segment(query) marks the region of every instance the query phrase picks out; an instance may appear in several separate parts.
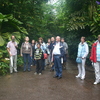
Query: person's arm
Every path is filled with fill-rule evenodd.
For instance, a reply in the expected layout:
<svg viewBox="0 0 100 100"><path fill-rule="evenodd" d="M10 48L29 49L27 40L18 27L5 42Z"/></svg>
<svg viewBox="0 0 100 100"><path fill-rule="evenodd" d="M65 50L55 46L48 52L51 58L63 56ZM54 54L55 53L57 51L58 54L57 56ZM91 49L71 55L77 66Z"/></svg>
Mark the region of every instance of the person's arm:
<svg viewBox="0 0 100 100"><path fill-rule="evenodd" d="M82 59L86 58L89 52L89 48L87 43L85 46L85 52L87 53L84 54L82 58L84 58Z"/></svg>
<svg viewBox="0 0 100 100"><path fill-rule="evenodd" d="M32 57L32 51L33 53L32 46L30 43L31 49L30 57L31 55Z"/></svg>
<svg viewBox="0 0 100 100"><path fill-rule="evenodd" d="M68 49L68 45L65 41L65 45L67 51Z"/></svg>
<svg viewBox="0 0 100 100"><path fill-rule="evenodd" d="M16 41L14 44L14 45L17 49L18 47L18 45Z"/></svg>
<svg viewBox="0 0 100 100"><path fill-rule="evenodd" d="M23 56L22 51L22 49L23 43L22 43L20 51L21 56Z"/></svg>
<svg viewBox="0 0 100 100"><path fill-rule="evenodd" d="M7 48L7 50L10 56L12 56L11 51L10 53L10 48Z"/></svg>
<svg viewBox="0 0 100 100"><path fill-rule="evenodd" d="M36 61L36 50L34 53L34 58Z"/></svg>
<svg viewBox="0 0 100 100"><path fill-rule="evenodd" d="M11 52L10 51L10 46L8 42L7 46L7 50L10 56L12 56Z"/></svg>

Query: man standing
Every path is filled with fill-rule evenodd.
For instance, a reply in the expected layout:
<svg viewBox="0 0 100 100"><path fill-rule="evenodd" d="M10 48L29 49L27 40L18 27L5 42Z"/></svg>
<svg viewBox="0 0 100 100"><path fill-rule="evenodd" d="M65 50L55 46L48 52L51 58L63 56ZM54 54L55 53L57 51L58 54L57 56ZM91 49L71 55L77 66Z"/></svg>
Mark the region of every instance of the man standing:
<svg viewBox="0 0 100 100"><path fill-rule="evenodd" d="M56 74L55 73L54 78L56 78L61 79L62 77L62 69L61 60L61 56L62 58L64 54L64 50L63 45L60 41L60 37L58 35L56 38L56 41L54 45L52 46L54 46L53 51L54 63Z"/></svg>
<svg viewBox="0 0 100 100"><path fill-rule="evenodd" d="M93 63L95 71L95 76L96 80L95 80L94 84L98 84L100 81L100 35L98 35L98 39L92 46L91 54L90 59Z"/></svg>
<svg viewBox="0 0 100 100"><path fill-rule="evenodd" d="M11 40L12 41L8 42L7 46L7 50L9 54L10 58L10 72L12 75L14 69L14 72L17 72L17 49L16 48L18 47L16 42L15 41L15 36L11 36Z"/></svg>
<svg viewBox="0 0 100 100"><path fill-rule="evenodd" d="M61 40L61 41L63 45L65 54L64 53L63 62L63 69L66 69L66 64L68 51L68 46L63 37Z"/></svg>

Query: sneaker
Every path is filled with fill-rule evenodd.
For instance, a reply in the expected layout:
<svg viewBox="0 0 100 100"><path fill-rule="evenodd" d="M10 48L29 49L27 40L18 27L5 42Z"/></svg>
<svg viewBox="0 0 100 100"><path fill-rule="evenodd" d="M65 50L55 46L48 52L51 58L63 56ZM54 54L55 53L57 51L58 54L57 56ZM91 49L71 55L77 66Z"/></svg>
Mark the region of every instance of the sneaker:
<svg viewBox="0 0 100 100"><path fill-rule="evenodd" d="M13 71L16 73L19 71L15 70Z"/></svg>
<svg viewBox="0 0 100 100"><path fill-rule="evenodd" d="M98 84L98 82L94 82L94 85Z"/></svg>
<svg viewBox="0 0 100 100"><path fill-rule="evenodd" d="M37 72L35 72L34 75L37 75Z"/></svg>
<svg viewBox="0 0 100 100"><path fill-rule="evenodd" d="M79 78L81 77L78 75L74 77Z"/></svg>
<svg viewBox="0 0 100 100"><path fill-rule="evenodd" d="M95 85L99 83L100 81L98 80L97 79L94 83Z"/></svg>
<svg viewBox="0 0 100 100"><path fill-rule="evenodd" d="M40 72L39 75L42 75Z"/></svg>
<svg viewBox="0 0 100 100"><path fill-rule="evenodd" d="M81 80L84 80L86 78L82 77Z"/></svg>

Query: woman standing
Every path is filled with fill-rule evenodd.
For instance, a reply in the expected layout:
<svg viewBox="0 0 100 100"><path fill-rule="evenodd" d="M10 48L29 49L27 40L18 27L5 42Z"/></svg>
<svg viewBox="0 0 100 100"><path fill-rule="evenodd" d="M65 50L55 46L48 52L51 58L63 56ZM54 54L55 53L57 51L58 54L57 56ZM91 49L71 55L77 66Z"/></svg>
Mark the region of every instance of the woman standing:
<svg viewBox="0 0 100 100"><path fill-rule="evenodd" d="M25 41L26 42L22 43L21 50L21 56L23 56L24 62L24 70L23 70L25 73L26 69L29 71L31 70L31 66L30 68L31 64L31 60L32 54L32 47L30 43L29 42L29 37L25 37ZM27 65L28 63L28 66ZM28 70L27 68L28 67Z"/></svg>
<svg viewBox="0 0 100 100"><path fill-rule="evenodd" d="M78 46L78 52L77 57L81 59L82 62L80 63L78 63L78 68L79 74L75 77L77 78L81 78L83 81L85 78L85 66L86 58L89 52L88 44L85 42L85 37L81 37L81 41Z"/></svg>
<svg viewBox="0 0 100 100"><path fill-rule="evenodd" d="M46 52L48 56L48 58L46 60L46 65L49 65L50 63L50 51L49 46L51 42L51 41L50 37L47 42L46 46L47 50L46 48Z"/></svg>
<svg viewBox="0 0 100 100"><path fill-rule="evenodd" d="M35 62L34 55L36 46L35 41L36 40L32 40L32 54L31 61L31 65L32 67L34 64L34 67L36 63Z"/></svg>
<svg viewBox="0 0 100 100"><path fill-rule="evenodd" d="M41 44L41 49L43 53L46 53L46 44L44 42L42 37L40 37L38 43L39 41L40 46ZM42 70L44 70L45 66L45 59L42 59Z"/></svg>

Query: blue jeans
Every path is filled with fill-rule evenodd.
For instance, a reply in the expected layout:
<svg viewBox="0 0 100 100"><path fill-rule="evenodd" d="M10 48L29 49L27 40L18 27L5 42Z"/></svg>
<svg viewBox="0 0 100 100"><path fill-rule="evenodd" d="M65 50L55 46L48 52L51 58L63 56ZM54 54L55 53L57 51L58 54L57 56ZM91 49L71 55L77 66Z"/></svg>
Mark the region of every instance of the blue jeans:
<svg viewBox="0 0 100 100"><path fill-rule="evenodd" d="M56 74L57 75L55 76L62 77L62 70L61 57L58 55L54 55L54 63Z"/></svg>
<svg viewBox="0 0 100 100"><path fill-rule="evenodd" d="M30 54L23 54L23 60L24 60L24 70L26 70L28 66L28 70L30 70L31 69L31 57L30 57ZM27 65L29 65L27 66Z"/></svg>

